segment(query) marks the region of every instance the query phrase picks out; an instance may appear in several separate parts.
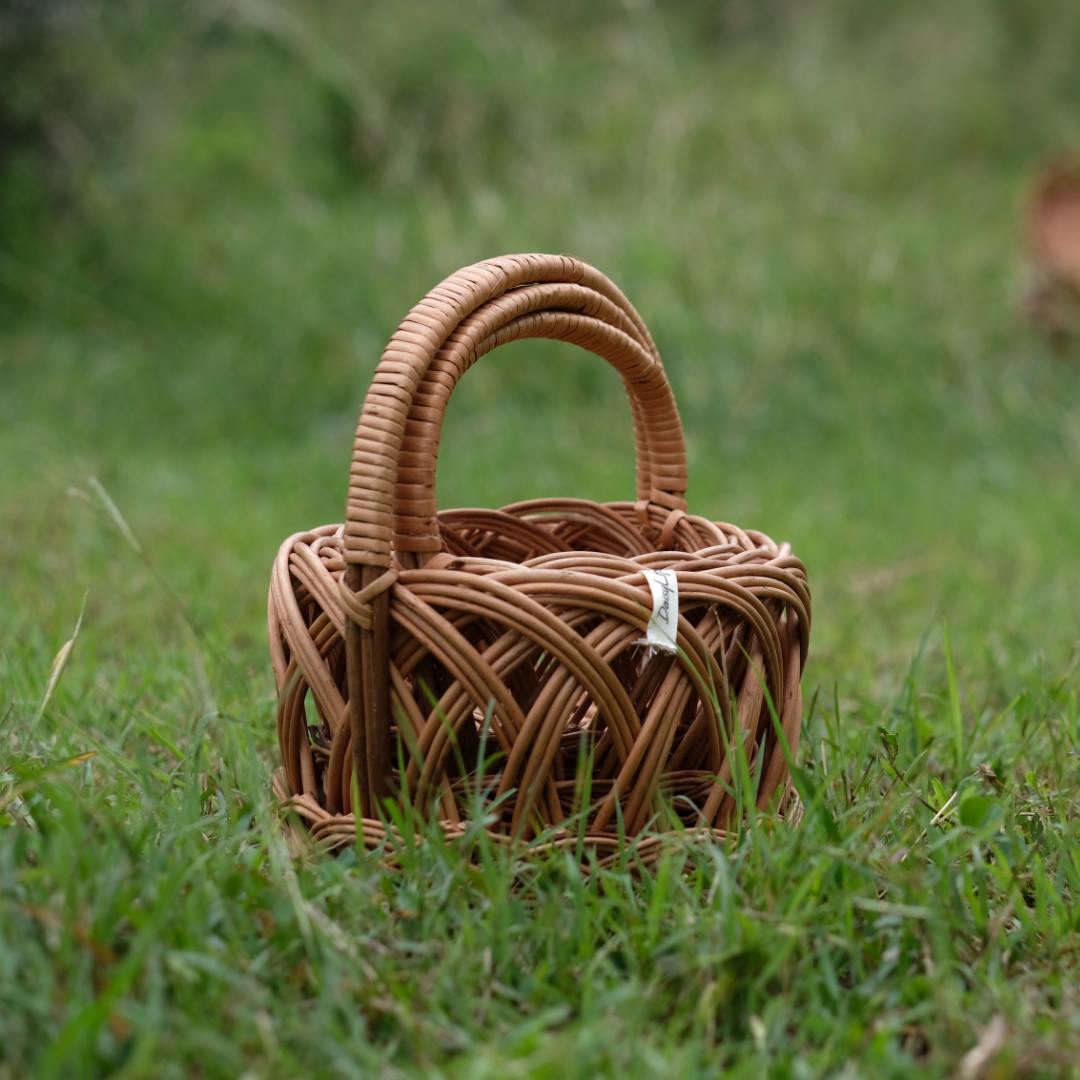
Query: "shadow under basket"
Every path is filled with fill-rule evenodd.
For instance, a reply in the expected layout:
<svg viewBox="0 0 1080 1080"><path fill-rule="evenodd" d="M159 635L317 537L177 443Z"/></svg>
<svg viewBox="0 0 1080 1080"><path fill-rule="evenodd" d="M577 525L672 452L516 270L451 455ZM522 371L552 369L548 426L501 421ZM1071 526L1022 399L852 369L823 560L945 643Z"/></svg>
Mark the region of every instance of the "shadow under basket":
<svg viewBox="0 0 1080 1080"><path fill-rule="evenodd" d="M723 834L748 805L781 813L789 792L789 762L798 749L802 712L800 681L809 642L810 600L804 567L788 548L759 533L688 513L685 449L676 405L652 338L624 295L598 271L570 257L520 254L465 267L432 291L406 317L384 352L362 410L354 446L345 523L295 534L283 543L272 570L268 634L278 694L278 729L282 762L273 790L322 847L383 846L396 819L435 821L452 837L479 820L494 837L542 846L585 843L601 857L611 857L626 841L674 828ZM436 461L445 407L458 380L479 357L508 341L539 337L571 342L603 358L621 374L629 399L636 446L636 499L608 504L568 498L522 502L499 509L436 510Z"/></svg>

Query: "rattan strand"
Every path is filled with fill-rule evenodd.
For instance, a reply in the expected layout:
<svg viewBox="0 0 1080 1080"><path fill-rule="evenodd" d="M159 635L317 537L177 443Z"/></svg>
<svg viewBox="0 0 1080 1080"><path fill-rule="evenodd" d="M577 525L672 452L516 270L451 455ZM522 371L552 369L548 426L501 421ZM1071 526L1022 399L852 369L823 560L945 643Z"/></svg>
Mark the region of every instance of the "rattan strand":
<svg viewBox="0 0 1080 1080"><path fill-rule="evenodd" d="M780 808L789 782L788 755L797 751L802 713L800 681L809 642L810 598L802 562L763 534L688 513L686 460L679 414L653 340L624 295L598 271L570 257L522 254L466 267L443 282L409 313L383 353L361 413L353 453L345 523L296 534L283 543L274 565L268 602L282 763L273 788L322 847L387 844L386 799L407 802L454 837L480 812L490 833L507 841L542 839L541 847L577 843L581 830L599 858L613 858L621 840L675 825L720 836L730 828L737 808L732 771L737 746L745 752L758 808ZM637 459L636 500L604 504L569 498L528 501L502 508L437 511L435 477L442 422L450 395L471 364L503 343L540 336L578 344L610 363L623 378L631 408ZM678 655L655 652L641 644L653 607L645 570L673 569L679 592Z"/></svg>

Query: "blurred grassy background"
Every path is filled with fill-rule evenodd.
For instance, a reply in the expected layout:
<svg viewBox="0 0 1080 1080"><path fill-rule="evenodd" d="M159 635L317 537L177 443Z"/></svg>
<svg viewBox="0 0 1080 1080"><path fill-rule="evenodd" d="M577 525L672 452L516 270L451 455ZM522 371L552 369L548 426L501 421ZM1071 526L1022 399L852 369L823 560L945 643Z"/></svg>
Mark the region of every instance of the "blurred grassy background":
<svg viewBox="0 0 1080 1080"><path fill-rule="evenodd" d="M177 650L175 612L110 526L68 490L99 477L203 632L260 684L264 579L276 545L288 532L340 518L352 424L383 343L413 301L455 267L515 249L569 251L605 269L627 292L653 329L681 403L692 459L692 507L790 539L810 567L817 605L814 684L895 689L923 637L950 619L960 655L1005 700L1012 689L1001 657L1062 670L1076 644L1080 609L1079 368L1049 353L1019 318L1021 201L1033 167L1080 135L1080 79L1073 49L1080 13L1070 4L895 3L886 16L859 3L594 4L322 4L316 10L261 1L171 5L30 1L2 16L3 144L0 178L0 363L0 503L4 622L51 654L89 590L85 677L118 678L134 648L167 663ZM489 505L556 492L617 499L631 491L631 450L624 399L607 367L562 347L525 342L477 368L453 401L440 474L442 505Z"/></svg>
<svg viewBox="0 0 1080 1080"><path fill-rule="evenodd" d="M450 271L485 256L518 250L566 251L598 265L622 286L653 330L681 404L691 454L692 508L791 540L808 565L817 609L807 691L838 699L843 725L856 732L891 723L912 659L929 638L914 723L933 731L947 696L940 631L947 620L973 729L1031 687L1073 682L1080 616L1080 364L1051 352L1020 320L1022 195L1040 160L1080 141L1080 5L999 0L674 3L276 3L269 0L172 4L15 0L0 13L0 661L15 754L44 755L142 724L181 729L209 711L231 717L256 751L246 783L258 788L274 755L272 688L264 641L265 582L276 545L290 531L341 518L352 424L383 343L412 303ZM617 379L599 362L531 341L507 349L472 372L453 402L439 478L442 505L490 505L548 493L622 499L632 488L629 425ZM36 729L31 719L52 658L89 593L82 635L55 702L59 716ZM89 478L100 479L170 589L164 589L100 509Z"/></svg>
<svg viewBox="0 0 1080 1080"><path fill-rule="evenodd" d="M948 610L987 646L1015 631L1060 662L1075 640L1076 590L1062 588L1064 568L1077 569L1076 465L1080 450L1076 369L1047 355L1017 319L1020 199L1033 164L1076 137L1080 87L1072 46L1080 19L1072 4L891 4L887 17L863 4L542 5L324 4L313 10L252 0L222 5L54 2L16 4L3 19L4 81L0 283L3 324L2 490L9 618L46 626L69 621L85 587L93 607L127 586L123 561L65 489L98 475L202 621L231 640L256 624L263 577L276 540L291 530L340 516L350 428L382 343L413 301L454 267L512 249L570 251L610 272L646 316L672 374L690 441L694 508L792 538L819 584L818 673L831 651L877 631L881 663L892 666ZM632 475L623 400L603 365L530 342L474 372L455 401L440 480L443 504L493 503L552 492L621 498ZM892 582L865 604L851 594L882 580Z"/></svg>

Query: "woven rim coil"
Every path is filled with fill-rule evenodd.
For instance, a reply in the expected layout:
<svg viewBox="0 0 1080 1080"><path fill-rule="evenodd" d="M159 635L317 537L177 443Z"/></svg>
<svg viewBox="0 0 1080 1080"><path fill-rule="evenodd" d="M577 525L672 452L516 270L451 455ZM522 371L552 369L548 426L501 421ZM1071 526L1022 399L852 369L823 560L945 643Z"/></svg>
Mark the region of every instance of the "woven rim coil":
<svg viewBox="0 0 1080 1080"><path fill-rule="evenodd" d="M287 538L274 563L269 596L269 638L277 692L281 763L273 789L325 848L386 842L388 808L405 802L456 836L482 813L484 826L498 838L576 844L581 833L601 857L616 851L623 839L675 826L723 833L737 811L732 768L742 751L758 808L779 807L789 785L787 754L797 752L801 721L800 680L809 642L810 600L803 563L765 535L688 513L685 444L676 405L653 340L628 299L599 271L571 257L517 254L463 268L434 289L407 315L382 354L359 418L352 459L345 520ZM437 511L434 476L443 420L450 395L470 365L501 344L525 338L548 338L577 344L615 367L628 394L636 446L636 499L612 504L557 497L498 508ZM672 570L677 584L677 653L644 644L655 606L647 572Z"/></svg>

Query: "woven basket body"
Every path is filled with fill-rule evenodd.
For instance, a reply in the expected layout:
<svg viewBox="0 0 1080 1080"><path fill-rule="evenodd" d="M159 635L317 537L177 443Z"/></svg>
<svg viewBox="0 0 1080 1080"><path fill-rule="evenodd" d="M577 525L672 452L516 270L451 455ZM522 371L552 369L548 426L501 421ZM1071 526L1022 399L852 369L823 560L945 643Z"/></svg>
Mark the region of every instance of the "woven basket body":
<svg viewBox="0 0 1080 1080"><path fill-rule="evenodd" d="M621 292L596 270L572 258L530 254L491 260L453 274L414 308L388 343L365 401L355 440L345 523L296 534L283 543L273 568L269 602L270 648L279 697L278 725L282 762L274 787L324 846L383 842L388 799L408 803L453 834L482 812L486 828L501 837L572 842L583 832L594 847L611 851L624 837L682 822L689 829L724 830L737 810L733 769L748 778L758 808L778 807L788 786L787 756L797 750L801 720L800 679L808 645L810 601L803 566L788 549L761 534L687 513L685 450L676 406L651 336ZM634 501L602 504L570 498L523 502L495 510L467 509L437 512L434 483L442 421L449 395L471 364L504 342L539 336L575 343L616 367L627 390L636 443L637 489ZM659 613L677 619L675 650L652 647ZM656 581L671 582L677 611L661 608Z"/></svg>

